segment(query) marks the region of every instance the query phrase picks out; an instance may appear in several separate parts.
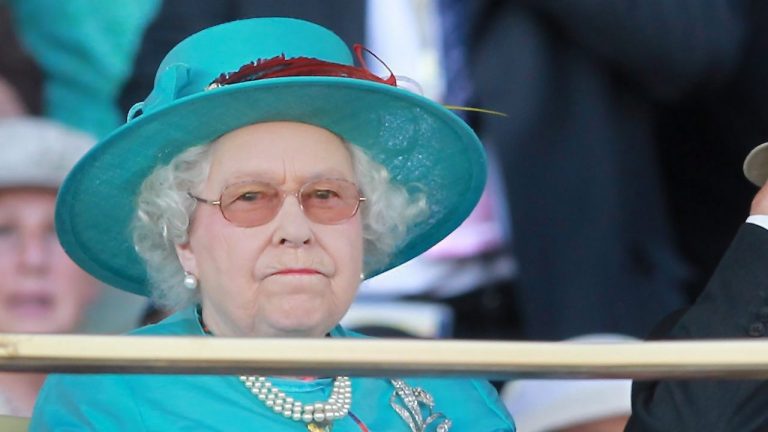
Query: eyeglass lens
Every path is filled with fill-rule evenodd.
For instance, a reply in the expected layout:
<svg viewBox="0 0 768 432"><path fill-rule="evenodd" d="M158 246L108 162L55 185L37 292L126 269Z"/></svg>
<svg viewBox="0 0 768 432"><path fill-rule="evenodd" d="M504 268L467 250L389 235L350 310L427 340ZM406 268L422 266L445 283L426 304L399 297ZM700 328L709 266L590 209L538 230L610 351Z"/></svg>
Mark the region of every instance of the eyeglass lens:
<svg viewBox="0 0 768 432"><path fill-rule="evenodd" d="M234 184L229 186L222 191L220 208L224 217L234 224L243 227L252 227L267 223L273 219L279 211L286 195L282 190L270 183L254 181ZM357 212L361 197L356 185L348 181L339 179L323 179L305 183L298 192L297 196L302 210L309 219L317 223L328 224L338 224L352 217Z"/></svg>

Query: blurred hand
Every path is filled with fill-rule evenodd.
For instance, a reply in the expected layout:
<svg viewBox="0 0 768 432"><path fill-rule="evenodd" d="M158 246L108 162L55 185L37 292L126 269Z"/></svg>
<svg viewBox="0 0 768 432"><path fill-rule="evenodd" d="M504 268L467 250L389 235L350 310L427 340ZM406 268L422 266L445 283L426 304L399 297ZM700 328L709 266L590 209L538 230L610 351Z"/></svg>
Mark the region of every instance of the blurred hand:
<svg viewBox="0 0 768 432"><path fill-rule="evenodd" d="M751 205L750 215L768 215L768 181L758 192L754 198Z"/></svg>

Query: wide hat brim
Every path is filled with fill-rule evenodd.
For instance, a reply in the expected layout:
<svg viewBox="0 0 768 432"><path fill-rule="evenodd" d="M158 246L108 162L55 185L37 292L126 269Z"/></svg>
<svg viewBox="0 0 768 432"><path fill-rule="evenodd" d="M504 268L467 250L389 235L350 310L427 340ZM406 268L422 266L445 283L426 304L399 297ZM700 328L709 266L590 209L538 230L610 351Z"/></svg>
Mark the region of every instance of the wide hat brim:
<svg viewBox="0 0 768 432"><path fill-rule="evenodd" d="M347 78L323 77L290 77L240 83L181 98L160 109L136 118L107 137L81 159L62 185L56 211L56 226L61 243L71 258L87 271L107 284L141 295L149 295L149 285L145 265L134 249L130 227L135 211L135 204L141 184L157 166L165 164L189 147L210 142L226 133L250 124L273 121L295 121L319 126L366 150L371 157L388 169L393 181L401 185L418 187L426 196L429 210L428 217L410 228L405 243L399 246L385 265L367 272L365 277L371 277L398 265L424 252L452 232L470 213L481 195L486 177L485 153L476 135L459 117L433 101L405 90L379 83Z"/></svg>

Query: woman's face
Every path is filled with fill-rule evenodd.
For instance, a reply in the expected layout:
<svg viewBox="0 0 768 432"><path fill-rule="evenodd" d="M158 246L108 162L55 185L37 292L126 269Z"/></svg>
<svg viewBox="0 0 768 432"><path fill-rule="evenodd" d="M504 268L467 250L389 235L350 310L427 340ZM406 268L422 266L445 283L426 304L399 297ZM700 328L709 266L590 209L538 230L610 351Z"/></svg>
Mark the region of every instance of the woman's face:
<svg viewBox="0 0 768 432"><path fill-rule="evenodd" d="M100 290L98 282L72 262L60 246L54 230L55 191L35 188L0 189L0 331L26 333L60 333L74 331L83 316L86 306L95 299Z"/></svg>
<svg viewBox="0 0 768 432"><path fill-rule="evenodd" d="M188 243L177 248L183 267L199 278L204 320L214 334L226 336L301 337L321 337L335 325L347 311L357 291L362 269L363 246L362 225L359 212L352 218L336 225L325 225L308 220L293 193L308 181L320 178L338 178L356 182L352 160L345 146L337 136L322 128L294 122L272 122L248 126L226 134L213 144L211 168L206 182L198 194L206 199L218 199L223 189L229 185L252 180L270 182L288 193L275 218L263 225L247 228L238 227L224 219L218 207L200 203L194 213Z"/></svg>

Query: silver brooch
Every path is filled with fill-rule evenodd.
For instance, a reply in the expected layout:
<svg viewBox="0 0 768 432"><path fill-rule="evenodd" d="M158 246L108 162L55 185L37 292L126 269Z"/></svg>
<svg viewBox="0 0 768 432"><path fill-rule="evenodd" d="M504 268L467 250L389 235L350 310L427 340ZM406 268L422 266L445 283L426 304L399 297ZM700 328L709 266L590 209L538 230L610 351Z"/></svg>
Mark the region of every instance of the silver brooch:
<svg viewBox="0 0 768 432"><path fill-rule="evenodd" d="M444 414L437 412L432 412L435 404L433 397L422 388L409 386L403 380L397 379L392 379L391 382L396 389L390 398L390 403L393 408L410 427L411 432L426 432L430 430L437 432L448 432L452 423Z"/></svg>

